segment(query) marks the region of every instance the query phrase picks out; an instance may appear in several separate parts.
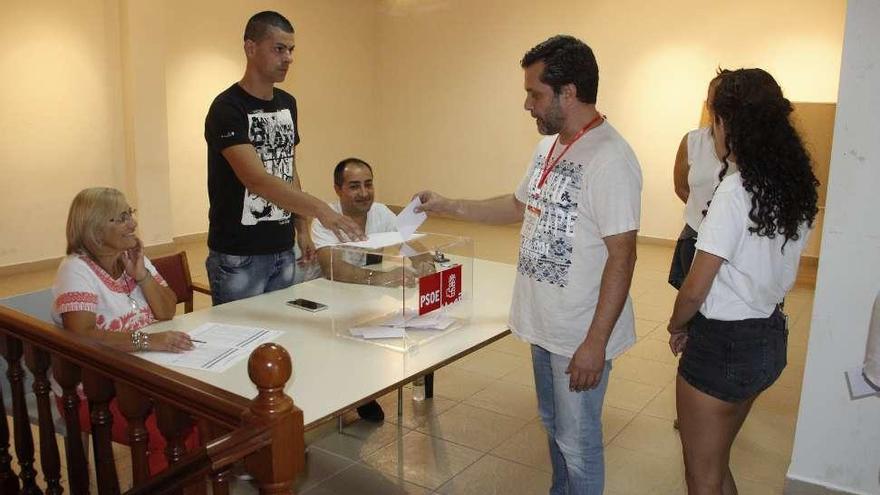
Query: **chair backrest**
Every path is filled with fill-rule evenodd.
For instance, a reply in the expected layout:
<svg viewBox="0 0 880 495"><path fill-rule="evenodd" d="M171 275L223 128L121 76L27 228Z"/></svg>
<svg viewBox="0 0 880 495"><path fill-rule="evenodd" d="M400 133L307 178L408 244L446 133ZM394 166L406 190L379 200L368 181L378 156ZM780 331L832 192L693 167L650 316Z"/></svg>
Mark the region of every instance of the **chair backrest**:
<svg viewBox="0 0 880 495"><path fill-rule="evenodd" d="M190 274L186 252L182 251L175 254L157 258L151 260L156 269L169 285L170 288L174 291L179 303L185 303L188 312L192 310L193 296L192 280Z"/></svg>

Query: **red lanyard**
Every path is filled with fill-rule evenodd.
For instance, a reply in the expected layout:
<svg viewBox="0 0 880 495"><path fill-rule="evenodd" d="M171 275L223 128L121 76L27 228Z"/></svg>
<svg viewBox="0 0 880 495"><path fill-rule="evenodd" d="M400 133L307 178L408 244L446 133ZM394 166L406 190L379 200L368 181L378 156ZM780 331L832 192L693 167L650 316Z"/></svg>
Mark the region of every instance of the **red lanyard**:
<svg viewBox="0 0 880 495"><path fill-rule="evenodd" d="M559 139L558 135L550 149L545 161L542 174L537 185L537 192L540 192L549 174L555 167L571 146L590 130L594 127L594 125L603 118L601 114L599 114L582 128L575 136L571 142L566 146L558 157L550 164L550 159L552 156Z"/></svg>

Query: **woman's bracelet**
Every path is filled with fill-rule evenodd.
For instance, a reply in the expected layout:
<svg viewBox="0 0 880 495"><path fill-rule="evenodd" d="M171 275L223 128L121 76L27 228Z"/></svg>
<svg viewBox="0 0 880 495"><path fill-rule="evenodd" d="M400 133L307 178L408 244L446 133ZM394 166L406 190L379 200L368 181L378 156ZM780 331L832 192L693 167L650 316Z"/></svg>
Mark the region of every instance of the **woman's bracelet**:
<svg viewBox="0 0 880 495"><path fill-rule="evenodd" d="M149 340L149 334L142 331L138 330L130 333L132 346L136 352L145 351L149 350L150 345Z"/></svg>

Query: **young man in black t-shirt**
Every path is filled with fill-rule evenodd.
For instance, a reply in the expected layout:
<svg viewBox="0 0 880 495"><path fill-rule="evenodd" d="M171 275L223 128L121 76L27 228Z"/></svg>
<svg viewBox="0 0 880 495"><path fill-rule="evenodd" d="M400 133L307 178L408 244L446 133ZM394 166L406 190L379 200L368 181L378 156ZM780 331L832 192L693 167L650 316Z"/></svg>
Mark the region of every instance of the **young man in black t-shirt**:
<svg viewBox="0 0 880 495"><path fill-rule="evenodd" d="M244 35L244 49L247 59L246 71L242 79L216 97L209 110L205 123L205 137L208 147L209 224L207 269L214 305L288 287L293 283L295 267L293 244L296 236L305 259L315 257L308 222L308 217L316 217L342 239L363 239L362 229L353 221L335 212L324 202L302 191L295 161L295 147L299 142L296 100L291 94L273 86L285 79L293 58L294 30L290 22L277 12L266 11L256 14L248 21Z"/></svg>

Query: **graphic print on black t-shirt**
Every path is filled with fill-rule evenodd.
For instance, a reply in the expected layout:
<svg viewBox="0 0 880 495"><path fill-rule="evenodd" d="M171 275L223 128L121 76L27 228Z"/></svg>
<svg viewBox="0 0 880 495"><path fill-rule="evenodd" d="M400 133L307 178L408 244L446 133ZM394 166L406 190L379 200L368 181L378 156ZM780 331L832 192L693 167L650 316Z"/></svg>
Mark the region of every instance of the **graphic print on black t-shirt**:
<svg viewBox="0 0 880 495"><path fill-rule="evenodd" d="M248 128L249 138L268 173L289 182L293 181L293 158L295 150L293 139L294 133L294 124L291 114L288 108L274 112L263 112L259 111L248 114ZM245 189L241 220L241 225L254 225L259 222L270 221L289 221L290 213L265 199Z"/></svg>
<svg viewBox="0 0 880 495"><path fill-rule="evenodd" d="M528 185L529 206L539 209L541 213L533 229L524 226L522 233L518 269L519 273L534 280L560 287L566 287L571 263L575 226L578 216L578 202L583 176L583 166L569 161L562 160L549 175L540 193L536 198L538 183L543 170L544 158L538 155L538 164L535 168Z"/></svg>

